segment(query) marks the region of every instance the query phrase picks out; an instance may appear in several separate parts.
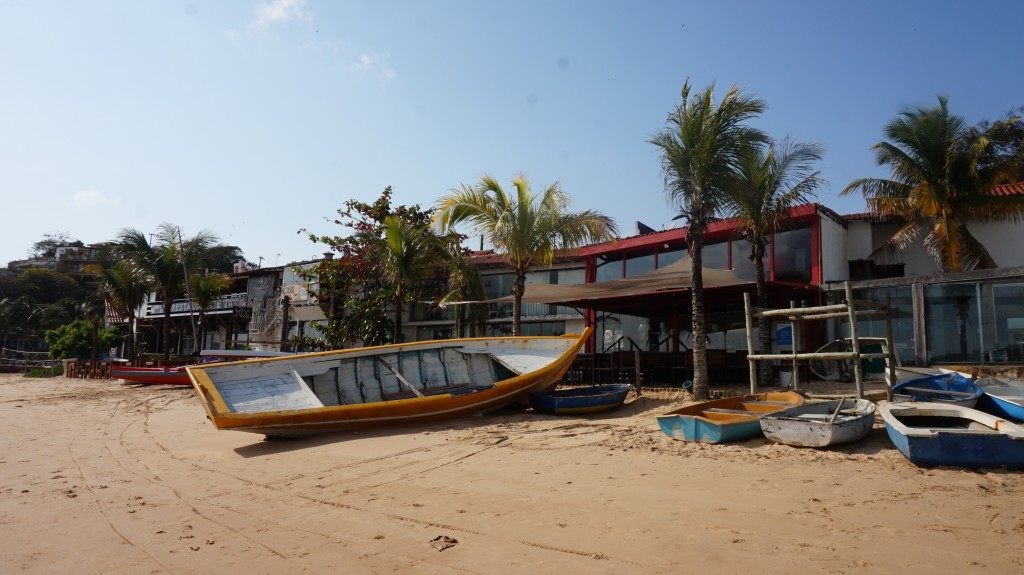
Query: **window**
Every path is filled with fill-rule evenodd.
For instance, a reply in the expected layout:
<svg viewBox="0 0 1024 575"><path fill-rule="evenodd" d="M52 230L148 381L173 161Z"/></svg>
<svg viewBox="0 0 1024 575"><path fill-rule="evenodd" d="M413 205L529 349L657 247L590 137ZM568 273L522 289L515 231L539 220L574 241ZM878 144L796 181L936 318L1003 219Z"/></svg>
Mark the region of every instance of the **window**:
<svg viewBox="0 0 1024 575"><path fill-rule="evenodd" d="M977 362L981 360L981 337L979 308L980 298L979 284L975 283L925 285L925 314L928 361L932 363L967 362Z"/></svg>
<svg viewBox="0 0 1024 575"><path fill-rule="evenodd" d="M774 247L774 281L807 284L811 283L811 237L809 228L803 228L775 234Z"/></svg>

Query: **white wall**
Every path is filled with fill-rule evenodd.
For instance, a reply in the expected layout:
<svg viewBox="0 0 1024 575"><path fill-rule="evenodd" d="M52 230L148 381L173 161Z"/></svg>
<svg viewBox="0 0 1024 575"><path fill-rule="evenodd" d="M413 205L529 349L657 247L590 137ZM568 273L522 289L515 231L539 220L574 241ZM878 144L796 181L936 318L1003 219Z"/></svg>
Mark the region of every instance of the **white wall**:
<svg viewBox="0 0 1024 575"><path fill-rule="evenodd" d="M849 269L847 255L847 246L849 234L844 226L827 217L819 215L821 234L820 248L821 252L822 280L827 281L840 281L849 279Z"/></svg>
<svg viewBox="0 0 1024 575"><path fill-rule="evenodd" d="M1024 226L1007 223L975 223L968 223L968 229L988 250L999 267L1024 266L1024 250L1019 246L1024 245ZM865 222L851 222L849 228L847 254L849 259L865 259L871 251L878 248L900 228L895 224L869 224ZM929 275L940 272L934 260L924 247L923 242L917 242L908 249L897 252L887 261L876 258L877 263L903 263L905 276ZM866 235L870 236L871 250L865 248ZM870 234L865 234L865 226L870 226Z"/></svg>

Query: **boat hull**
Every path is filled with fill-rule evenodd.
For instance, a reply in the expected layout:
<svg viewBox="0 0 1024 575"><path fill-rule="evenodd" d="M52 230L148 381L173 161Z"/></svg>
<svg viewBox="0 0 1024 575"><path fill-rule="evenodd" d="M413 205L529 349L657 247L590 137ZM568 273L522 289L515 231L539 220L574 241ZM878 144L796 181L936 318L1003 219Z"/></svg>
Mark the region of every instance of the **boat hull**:
<svg viewBox="0 0 1024 575"><path fill-rule="evenodd" d="M795 392L771 392L769 393L719 399L688 406L657 417L662 432L674 439L707 443L721 443L751 438L762 434L759 419L768 413L803 404L804 398Z"/></svg>
<svg viewBox="0 0 1024 575"><path fill-rule="evenodd" d="M557 415L575 415L599 413L615 409L624 403L628 394L634 387L630 384L613 384L529 393L529 400L533 409L538 412Z"/></svg>
<svg viewBox="0 0 1024 575"><path fill-rule="evenodd" d="M922 377L902 382L892 388L893 400L899 402L913 401L918 402L935 402L971 408L975 406L982 394L981 388L975 383L969 380L958 373L952 372Z"/></svg>
<svg viewBox="0 0 1024 575"><path fill-rule="evenodd" d="M172 368L146 367L115 367L111 366L111 378L120 379L127 383L167 385L181 385L188 386L192 384L186 371L183 367Z"/></svg>
<svg viewBox="0 0 1024 575"><path fill-rule="evenodd" d="M210 366L189 366L187 370L209 417L218 429L243 431L275 436L298 436L331 431L434 421L495 410L527 399L527 394L557 385L589 335L589 329L582 335L527 338L486 338L425 342L297 355L287 358L247 361Z"/></svg>
<svg viewBox="0 0 1024 575"><path fill-rule="evenodd" d="M992 414L1013 419L1019 422L1024 421L1024 382L1001 380L990 378L984 378L977 382L984 394L979 401L979 409Z"/></svg>
<svg viewBox="0 0 1024 575"><path fill-rule="evenodd" d="M786 409L766 415L759 420L762 431L767 438L777 443L793 446L818 448L858 441L866 437L872 430L876 408L873 402L862 399L846 399L809 404Z"/></svg>
<svg viewBox="0 0 1024 575"><path fill-rule="evenodd" d="M1024 468L1024 427L993 415L965 407L936 403L908 403L887 403L879 409L891 442L908 460L919 466L952 466L970 468Z"/></svg>

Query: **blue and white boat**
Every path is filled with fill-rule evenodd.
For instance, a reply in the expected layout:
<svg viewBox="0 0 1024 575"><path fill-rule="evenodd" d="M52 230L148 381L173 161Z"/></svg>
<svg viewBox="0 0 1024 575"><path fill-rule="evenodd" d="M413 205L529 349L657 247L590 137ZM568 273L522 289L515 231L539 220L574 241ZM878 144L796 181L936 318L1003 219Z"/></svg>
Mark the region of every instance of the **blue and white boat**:
<svg viewBox="0 0 1024 575"><path fill-rule="evenodd" d="M926 403L906 402L884 404L878 409L891 441L908 460L920 466L952 466L972 468L1024 468L1024 427L997 416L961 406L932 402Z"/></svg>
<svg viewBox="0 0 1024 575"><path fill-rule="evenodd" d="M958 373L953 372L922 377L899 383L892 388L893 400L897 402L905 401L920 402L935 402L966 407L974 407L982 394L981 388L975 383Z"/></svg>
<svg viewBox="0 0 1024 575"><path fill-rule="evenodd" d="M979 400L978 408L992 414L1013 419L1019 421L1024 421L1024 382L1017 380L1005 380L993 378L983 378L976 381L985 395Z"/></svg>
<svg viewBox="0 0 1024 575"><path fill-rule="evenodd" d="M659 425L663 432L671 438L687 441L710 443L720 443L750 438L763 435L759 419L769 413L804 404L804 397L794 392L770 392L762 394L732 397L709 401L688 406L657 417Z"/></svg>
<svg viewBox="0 0 1024 575"><path fill-rule="evenodd" d="M612 384L583 387L569 388L550 391L530 393L528 397L532 408L538 412L559 415L572 415L597 413L610 410L620 406L625 402L628 394L633 388L633 384Z"/></svg>

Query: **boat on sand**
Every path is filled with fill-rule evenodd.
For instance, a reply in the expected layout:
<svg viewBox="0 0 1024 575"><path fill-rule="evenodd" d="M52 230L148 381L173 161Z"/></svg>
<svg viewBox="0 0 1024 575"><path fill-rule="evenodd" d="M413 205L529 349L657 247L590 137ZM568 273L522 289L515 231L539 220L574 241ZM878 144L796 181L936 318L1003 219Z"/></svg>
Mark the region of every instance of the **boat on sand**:
<svg viewBox="0 0 1024 575"><path fill-rule="evenodd" d="M538 412L559 415L572 415L597 413L607 411L621 406L625 401L628 394L633 388L632 384L609 384L583 387L568 388L550 391L534 392L529 394L529 401L533 409Z"/></svg>
<svg viewBox="0 0 1024 575"><path fill-rule="evenodd" d="M978 404L980 409L992 414L1013 419L1017 421L1024 421L1024 382L1017 380L1008 380L993 378L982 378L976 382L984 394Z"/></svg>
<svg viewBox="0 0 1024 575"><path fill-rule="evenodd" d="M786 391L731 397L709 401L684 407L657 417L659 425L664 433L673 439L710 443L720 443L755 437L762 433L759 420L764 414L803 404L805 398L798 393Z"/></svg>
<svg viewBox="0 0 1024 575"><path fill-rule="evenodd" d="M168 385L191 385L191 381L184 366L166 367L142 367L113 364L111 368L111 378L120 379L124 383ZM250 350L205 350L199 353L200 363L215 363L265 357L274 357L291 356L296 354L289 352L257 351Z"/></svg>
<svg viewBox="0 0 1024 575"><path fill-rule="evenodd" d="M940 374L917 378L899 383L892 388L893 400L899 402L911 401L920 402L936 402L967 407L974 407L983 393L981 388L974 382L956 372Z"/></svg>
<svg viewBox="0 0 1024 575"><path fill-rule="evenodd" d="M528 393L548 389L559 382L591 332L589 327L583 334L537 337L511 337L440 340L303 354L290 357L236 362L228 364L190 366L186 369L209 418L218 429L254 432L276 437L300 436L321 432L431 421L495 410L527 399Z"/></svg>
<svg viewBox="0 0 1024 575"><path fill-rule="evenodd" d="M999 417L966 407L933 402L925 403L885 403L879 410L891 441L906 458L917 465L924 466L940 465L976 468L1024 467L1024 427Z"/></svg>
<svg viewBox="0 0 1024 575"><path fill-rule="evenodd" d="M867 436L872 429L876 407L874 403L865 399L848 398L836 400L811 403L784 409L764 416L759 420L762 431L767 438L777 443L801 447L824 447L857 441Z"/></svg>

